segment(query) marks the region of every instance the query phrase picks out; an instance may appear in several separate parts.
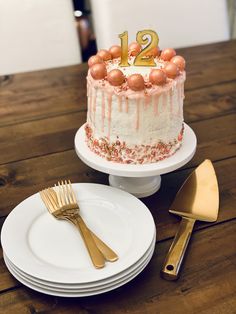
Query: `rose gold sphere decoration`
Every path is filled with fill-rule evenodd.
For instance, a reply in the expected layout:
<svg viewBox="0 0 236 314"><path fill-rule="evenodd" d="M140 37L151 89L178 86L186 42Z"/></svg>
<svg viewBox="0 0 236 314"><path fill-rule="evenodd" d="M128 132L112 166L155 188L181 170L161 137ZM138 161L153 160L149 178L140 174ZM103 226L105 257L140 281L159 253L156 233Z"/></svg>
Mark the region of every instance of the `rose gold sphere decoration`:
<svg viewBox="0 0 236 314"><path fill-rule="evenodd" d="M131 89L135 91L139 91L143 90L145 86L144 81L144 79L142 75L140 74L133 74L129 76L127 82L128 80L128 85L130 88Z"/></svg>
<svg viewBox="0 0 236 314"><path fill-rule="evenodd" d="M136 42L134 42L130 44L128 48L130 56L135 56L140 52L142 48L141 45Z"/></svg>
<svg viewBox="0 0 236 314"><path fill-rule="evenodd" d="M173 57L170 61L178 66L178 67L182 72L185 68L185 63L186 65L185 59L181 56L177 55Z"/></svg>
<svg viewBox="0 0 236 314"><path fill-rule="evenodd" d="M104 63L96 63L98 64L94 64L90 69L91 76L96 80L104 79L107 74L107 72L106 67Z"/></svg>
<svg viewBox="0 0 236 314"><path fill-rule="evenodd" d="M159 56L160 52L159 47L156 47L150 50L150 51L146 53L146 56L153 56L154 57Z"/></svg>
<svg viewBox="0 0 236 314"><path fill-rule="evenodd" d="M88 63L89 67L93 66L95 64L99 63L103 63L103 62L102 58L97 55L93 55L95 56L91 56L88 60Z"/></svg>
<svg viewBox="0 0 236 314"><path fill-rule="evenodd" d="M111 70L108 74L107 79L110 84L114 86L119 86L123 84L125 80L125 79L124 75L122 71L118 69L115 69Z"/></svg>
<svg viewBox="0 0 236 314"><path fill-rule="evenodd" d="M97 53L98 56L102 58L103 61L107 61L112 59L111 53L107 50L103 49L101 51L100 49Z"/></svg>
<svg viewBox="0 0 236 314"><path fill-rule="evenodd" d="M166 74L168 78L172 78L173 80L178 74L179 76L179 69L176 64L172 63L173 62L168 62L165 66L163 70Z"/></svg>
<svg viewBox="0 0 236 314"><path fill-rule="evenodd" d="M117 45L113 45L115 46L111 46L109 50L110 54L111 54L112 58L117 58L121 56L121 47Z"/></svg>
<svg viewBox="0 0 236 314"><path fill-rule="evenodd" d="M165 61L170 61L172 57L173 58L176 54L176 51L175 50L171 48L166 48L168 49L164 49L161 53L160 58L164 60Z"/></svg>
<svg viewBox="0 0 236 314"><path fill-rule="evenodd" d="M149 77L149 79L152 84L158 85L162 85L166 83L166 81L167 77L165 72L159 69L154 69L150 72Z"/></svg>

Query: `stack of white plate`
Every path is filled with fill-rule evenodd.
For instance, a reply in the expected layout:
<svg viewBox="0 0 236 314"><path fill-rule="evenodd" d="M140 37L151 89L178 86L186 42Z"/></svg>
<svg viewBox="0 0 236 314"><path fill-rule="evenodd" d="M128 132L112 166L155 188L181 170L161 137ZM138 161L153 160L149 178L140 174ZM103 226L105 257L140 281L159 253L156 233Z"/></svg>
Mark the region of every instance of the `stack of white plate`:
<svg viewBox="0 0 236 314"><path fill-rule="evenodd" d="M155 226L151 213L143 203L133 196L123 191L103 185L82 183L73 185L81 210L81 214L91 230L95 233L117 253L119 258L115 263L107 262L103 269L95 269L88 254L79 232L75 227L66 221L58 220L49 214L38 193L31 196L18 205L9 215L5 221L2 229L1 238L5 262L12 275L25 285L40 292L56 296L73 297L80 297L98 294L118 288L133 279L146 267L154 252L156 235Z"/></svg>

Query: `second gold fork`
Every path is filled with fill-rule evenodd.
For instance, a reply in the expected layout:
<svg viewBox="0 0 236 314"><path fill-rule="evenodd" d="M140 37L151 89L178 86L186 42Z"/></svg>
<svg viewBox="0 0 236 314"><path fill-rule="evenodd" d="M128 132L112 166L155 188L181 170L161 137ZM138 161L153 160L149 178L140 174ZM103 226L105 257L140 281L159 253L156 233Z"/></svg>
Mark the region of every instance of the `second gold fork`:
<svg viewBox="0 0 236 314"><path fill-rule="evenodd" d="M69 182L65 181L65 183L61 182L62 183L58 182L58 186L56 190L52 188L50 188L43 190L40 194L46 206L50 205L50 209L48 208L51 213L55 215L55 210L56 210L63 207L67 206L68 209L71 208L74 210L77 209L79 215L79 208L70 180ZM79 217L80 222L84 225L85 225L88 230L91 234L96 245L99 250L103 255L106 260L112 262L116 261L118 259L118 255L105 243L98 237L89 229L88 229L83 220L80 214ZM50 204L46 204L45 201L45 197L42 197L43 192L48 194L52 199L50 203ZM69 220L78 227L77 224L76 220ZM54 206L51 205L53 204Z"/></svg>

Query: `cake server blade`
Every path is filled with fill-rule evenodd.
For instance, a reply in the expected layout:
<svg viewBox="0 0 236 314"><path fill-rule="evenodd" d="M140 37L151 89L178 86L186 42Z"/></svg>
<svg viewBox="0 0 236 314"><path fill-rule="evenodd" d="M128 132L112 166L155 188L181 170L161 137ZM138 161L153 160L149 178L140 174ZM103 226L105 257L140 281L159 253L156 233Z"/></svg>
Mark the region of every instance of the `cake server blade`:
<svg viewBox="0 0 236 314"><path fill-rule="evenodd" d="M168 212L181 216L182 218L180 225L168 253L161 271L163 278L170 280L176 280L178 277L183 258L196 220L199 220L207 222L213 222L217 220L219 207L219 192L217 179L213 165L210 160L206 160L198 166L190 175L186 180L178 192Z"/></svg>

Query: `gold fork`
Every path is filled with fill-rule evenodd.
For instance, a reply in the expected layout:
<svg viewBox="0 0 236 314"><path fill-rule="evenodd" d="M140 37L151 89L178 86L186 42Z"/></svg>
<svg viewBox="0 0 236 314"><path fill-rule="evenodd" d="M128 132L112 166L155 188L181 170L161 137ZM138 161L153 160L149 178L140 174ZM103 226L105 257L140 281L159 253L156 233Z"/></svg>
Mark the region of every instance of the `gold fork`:
<svg viewBox="0 0 236 314"><path fill-rule="evenodd" d="M59 191L54 193L56 193L59 204L60 206L60 197L61 193L62 193L66 196L67 200L72 207L77 209L78 214L79 212L79 206L74 192L71 183L69 179L67 183L66 179L65 182L61 181L61 182L62 183L58 182ZM108 246L98 237L89 229L90 233L91 233L96 244L98 248L104 256L107 261L113 262L117 260L118 259L118 255ZM80 219L83 220L81 216L80 215Z"/></svg>
<svg viewBox="0 0 236 314"><path fill-rule="evenodd" d="M40 192L41 197L49 210L49 211L55 218L60 219L67 220L73 223L79 230L86 246L91 259L93 264L96 268L100 268L104 267L105 263L104 257L97 247L92 236L90 232L78 213L78 209L74 208L68 204L65 196L60 191L60 196L59 207L55 197L55 196L50 189L46 189Z"/></svg>
<svg viewBox="0 0 236 314"><path fill-rule="evenodd" d="M79 213L79 207L76 201L76 198L70 182L65 181L65 182L58 183L58 188L56 192L53 188L46 189L40 192L41 197L49 211L52 214L57 218L62 219L66 219L73 223L73 224L79 228L78 222L84 227L85 226L88 234L88 230L92 235L93 240L95 241L96 245L103 255L107 261L115 262L118 258L117 254L90 230L88 229ZM71 212L77 211L75 217L71 216ZM62 209L63 211L63 218L61 214Z"/></svg>

